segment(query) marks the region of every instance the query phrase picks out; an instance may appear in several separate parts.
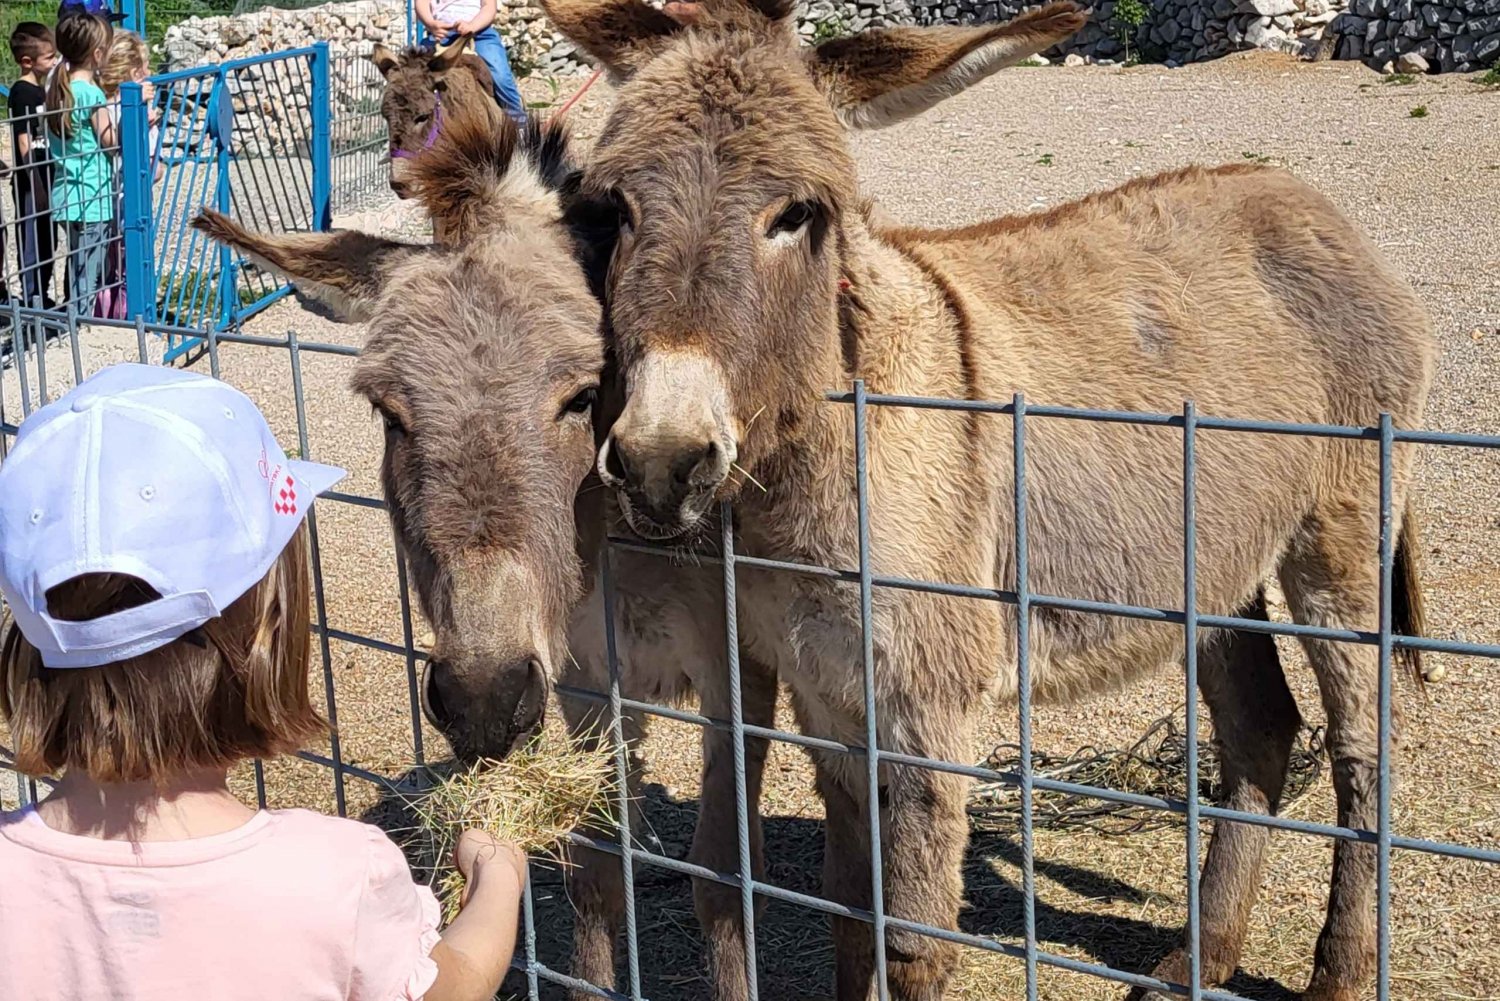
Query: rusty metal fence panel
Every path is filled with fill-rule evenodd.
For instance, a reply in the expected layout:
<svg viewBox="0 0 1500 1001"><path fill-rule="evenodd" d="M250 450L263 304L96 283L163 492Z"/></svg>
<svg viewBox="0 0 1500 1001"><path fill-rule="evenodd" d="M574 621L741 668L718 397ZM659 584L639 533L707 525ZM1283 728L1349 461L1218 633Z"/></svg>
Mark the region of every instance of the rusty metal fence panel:
<svg viewBox="0 0 1500 1001"><path fill-rule="evenodd" d="M1194 983L1178 984L1045 951L1037 939L1033 792L1063 793L1182 815L1188 832L1184 864L1191 968L1198 970L1198 849L1202 820L1231 821L1337 840L1367 842L1377 848L1378 1000L1389 1001L1390 995L1390 859L1395 851L1423 852L1481 863L1500 864L1500 851L1397 835L1391 821L1392 659L1397 649L1500 659L1500 646L1393 633L1392 453L1397 444L1500 450L1500 436L1396 429L1387 415L1370 428L1215 418L1198 415L1190 402L1179 414L1135 413L1030 405L1020 395L1004 403L873 394L858 382L850 390L829 393L826 405L853 407L859 542L858 567L821 567L739 555L726 505L720 551L696 553L699 561L722 565L731 681L738 682L736 569L749 568L837 580L859 590L863 631L862 676L867 722L865 746L745 723L735 692L730 720L622 697L613 637L611 560L601 560L612 684L602 693L559 686L559 694L608 704L618 769L626 768L622 716L628 711L727 732L734 736L739 854L738 872L718 872L651 850L623 824L615 842L575 834L574 842L619 857L625 876L627 990L581 982L539 961L533 886L527 886L517 970L525 974L528 996L539 1000L543 983L617 1001L642 1001L635 874L642 866L709 880L740 890L745 923L750 997L759 997L754 953L755 901L761 898L1004 955L1025 964L1027 999L1036 999L1039 969L1048 967L1196 999L1236 1001L1240 996ZM1380 533L1377 553L1381 580L1378 630L1371 632L1200 613L1195 594L1195 480L1198 433L1203 430L1372 442L1380 455ZM1374 831L1238 811L1199 801L1195 639L1206 629L1224 629L1374 646L1379 654L1379 719L1378 824ZM1181 609L1148 607L1037 593L1028 586L1027 426L1046 420L1094 421L1176 429L1182 437L1185 587ZM1188 796L1179 800L1068 782L1034 774L1031 763L1030 645L1029 612L1054 609L1172 624L1183 629L1188 641L1184 680L1187 716ZM1014 591L881 575L870 560L868 417L873 406L958 411L1009 417L1012 422L1017 585ZM873 592L880 587L1012 605L1018 609L1017 656L1021 750L1018 768L1008 771L878 749L871 623ZM877 768L882 761L1010 785L1020 791L1024 938L1022 945L908 921L885 913L881 900ZM747 736L863 758L870 786L873 908L855 908L751 877L744 747ZM12 307L9 314L20 399L6 397L0 382L0 463L23 417L82 377L78 319ZM407 572L398 551L391 587L399 594L402 640L399 644L329 626L324 574L316 508L309 517L318 655L330 722L338 724L331 643L337 641L392 654L404 659L415 765L425 756L418 695L418 666L427 656L414 642ZM264 352L268 362L284 358L293 382L300 456L338 462L337 454L318 454L308 437L302 367L304 355L355 355L351 346L301 340L294 331L278 337L153 325L138 320L93 322L135 332L140 362L156 360L147 342L154 335L203 337L210 373L218 375L224 349ZM326 753L304 750L298 757L329 769L338 811L344 813L349 778L395 791L400 780L347 762L335 728ZM37 784L14 773L0 785L0 807L35 800ZM322 502L384 510L381 499L331 490ZM610 549L681 556L673 547L612 538ZM880 998L887 996L883 937L874 936ZM266 802L264 775L256 764L257 795ZM616 815L629 818L623 781ZM0 747L0 772L8 766L8 753Z"/></svg>

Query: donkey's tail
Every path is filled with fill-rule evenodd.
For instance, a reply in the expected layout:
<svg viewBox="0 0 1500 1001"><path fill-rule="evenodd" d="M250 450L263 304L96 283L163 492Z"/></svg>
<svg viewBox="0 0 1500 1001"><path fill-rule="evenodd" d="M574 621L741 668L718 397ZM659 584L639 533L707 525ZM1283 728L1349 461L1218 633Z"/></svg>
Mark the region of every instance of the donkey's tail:
<svg viewBox="0 0 1500 1001"><path fill-rule="evenodd" d="M1412 505L1409 501L1404 508L1401 527L1394 556L1392 606L1392 628L1399 634L1409 636L1426 636L1426 619L1419 577L1418 558L1417 523ZM1422 651L1411 647L1396 650L1396 659L1420 686L1425 682Z"/></svg>

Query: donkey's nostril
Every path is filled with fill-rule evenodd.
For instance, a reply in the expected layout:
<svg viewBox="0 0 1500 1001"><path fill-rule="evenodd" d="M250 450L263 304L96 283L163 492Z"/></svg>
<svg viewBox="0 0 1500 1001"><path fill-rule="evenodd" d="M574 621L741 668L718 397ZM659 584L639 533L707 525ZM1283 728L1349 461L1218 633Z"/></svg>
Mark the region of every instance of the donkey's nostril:
<svg viewBox="0 0 1500 1001"><path fill-rule="evenodd" d="M428 716L432 723L440 729L445 729L452 723L452 715L441 694L440 687L437 683L437 672L444 667L436 662L429 662L424 678L424 701Z"/></svg>
<svg viewBox="0 0 1500 1001"><path fill-rule="evenodd" d="M630 464L620 442L615 437L610 436L605 443L604 471L608 477L612 477L615 481L623 483L630 480Z"/></svg>
<svg viewBox="0 0 1500 1001"><path fill-rule="evenodd" d="M695 474L706 473L710 482L714 478L718 447L715 442L711 441L699 449L689 449L675 459L672 465L672 477L674 485L684 489L694 486ZM706 477L699 475L700 480Z"/></svg>

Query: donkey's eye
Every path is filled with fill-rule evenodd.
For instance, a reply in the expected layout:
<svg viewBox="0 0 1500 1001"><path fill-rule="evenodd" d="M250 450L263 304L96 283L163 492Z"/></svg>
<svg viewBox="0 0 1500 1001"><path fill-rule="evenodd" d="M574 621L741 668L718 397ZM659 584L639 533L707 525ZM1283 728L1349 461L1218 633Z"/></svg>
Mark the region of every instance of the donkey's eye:
<svg viewBox="0 0 1500 1001"><path fill-rule="evenodd" d="M612 189L609 193L608 198L611 205L617 214L619 222L619 229L623 232L631 232L634 228L634 222L629 203L619 191Z"/></svg>
<svg viewBox="0 0 1500 1001"><path fill-rule="evenodd" d="M765 235L769 238L782 234L792 234L807 226L813 219L818 211L814 202L801 201L792 203L772 222Z"/></svg>
<svg viewBox="0 0 1500 1001"><path fill-rule="evenodd" d="M563 414L582 414L590 412L597 400L597 387L591 386L584 389L571 398L563 407Z"/></svg>
<svg viewBox="0 0 1500 1001"><path fill-rule="evenodd" d="M431 115L427 113L423 113L415 116L413 121L417 124L422 124L427 122L431 119Z"/></svg>
<svg viewBox="0 0 1500 1001"><path fill-rule="evenodd" d="M407 432L406 428L399 418L389 411L382 408L376 408L382 420L385 432L389 435L405 436Z"/></svg>

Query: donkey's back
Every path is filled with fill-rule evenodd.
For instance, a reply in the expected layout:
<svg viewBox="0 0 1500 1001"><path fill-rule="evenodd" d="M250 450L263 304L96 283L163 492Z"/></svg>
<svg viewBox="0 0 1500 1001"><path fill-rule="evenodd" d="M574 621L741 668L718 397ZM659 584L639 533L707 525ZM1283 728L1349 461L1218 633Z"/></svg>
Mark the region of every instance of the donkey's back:
<svg viewBox="0 0 1500 1001"><path fill-rule="evenodd" d="M974 392L981 398L1006 399L1019 390L1033 403L1178 414L1189 399L1203 416L1368 426L1389 412L1399 427L1420 423L1433 365L1431 322L1420 302L1369 241L1325 198L1284 170L1236 165L1216 169L1190 168L1151 177L1047 211L950 230L892 229L879 234L944 281L973 365ZM1183 450L1181 429L1038 418L1028 424L1028 494L1033 527L1029 584L1039 592L1157 607L1180 608L1183 600ZM1204 430L1196 448L1197 602L1205 614L1235 614L1254 602L1261 583L1316 537L1336 549L1321 556L1317 573L1337 564L1336 590L1369 585L1378 527L1378 455L1372 443ZM1037 681L1041 694L1065 694L1107 686L1182 655L1181 632L1126 619L1047 612L1039 615ZM1007 467L993 477L992 511L1001 545L996 586L1013 587L1011 480ZM1007 429L995 424L990 449L1008 455ZM1400 454L1396 473L1403 479L1410 457Z"/></svg>
<svg viewBox="0 0 1500 1001"><path fill-rule="evenodd" d="M1334 423L1373 423L1383 410L1402 423L1419 419L1433 368L1432 322L1418 298L1364 235L1325 197L1283 169L1231 164L1213 169L1193 167L1156 175L1046 211L950 230L889 229L886 238L943 273L976 321L969 325L985 391L1005 395L1017 384L1038 400L1176 411L1190 397L1205 414Z"/></svg>

